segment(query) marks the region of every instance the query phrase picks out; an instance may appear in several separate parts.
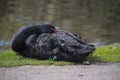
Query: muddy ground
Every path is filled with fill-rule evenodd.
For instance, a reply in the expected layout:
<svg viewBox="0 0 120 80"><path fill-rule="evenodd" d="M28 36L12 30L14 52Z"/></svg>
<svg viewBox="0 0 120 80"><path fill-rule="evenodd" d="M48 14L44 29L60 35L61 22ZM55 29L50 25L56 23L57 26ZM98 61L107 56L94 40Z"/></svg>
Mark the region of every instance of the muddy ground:
<svg viewBox="0 0 120 80"><path fill-rule="evenodd" d="M77 65L73 65L57 66L53 65L47 66L42 65L40 66L33 66L29 65L27 66L23 66L7 68L0 68L0 80L120 80L120 63L94 63L96 64L86 65L80 65L82 64Z"/></svg>

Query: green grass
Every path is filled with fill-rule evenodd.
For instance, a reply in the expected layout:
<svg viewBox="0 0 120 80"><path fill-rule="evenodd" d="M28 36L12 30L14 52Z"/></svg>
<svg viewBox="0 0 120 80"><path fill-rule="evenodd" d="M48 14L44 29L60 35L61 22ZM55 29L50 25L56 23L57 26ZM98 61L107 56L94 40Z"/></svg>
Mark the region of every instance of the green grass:
<svg viewBox="0 0 120 80"><path fill-rule="evenodd" d="M98 47L94 53L88 57L88 61L89 60L92 62L120 62L120 46L116 46L110 45L108 46L102 46Z"/></svg>
<svg viewBox="0 0 120 80"><path fill-rule="evenodd" d="M29 65L53 65L51 64L58 65L67 65L65 64L69 65L74 63L71 62L63 61L58 61L44 60L38 60L29 58L25 58L19 59L19 56L15 54L12 50L8 50L4 52L0 52L0 67L11 67L16 66Z"/></svg>
<svg viewBox="0 0 120 80"><path fill-rule="evenodd" d="M72 62L63 61L59 61L43 60L39 60L27 58L24 58L20 60L18 55L16 55L12 50L8 50L4 52L0 52L0 67L11 67L15 66L30 65L66 65L75 64ZM120 46L115 46L109 45L111 46L104 46L98 47L94 53L92 54L94 55L90 55L87 59L91 61L92 62L120 62Z"/></svg>

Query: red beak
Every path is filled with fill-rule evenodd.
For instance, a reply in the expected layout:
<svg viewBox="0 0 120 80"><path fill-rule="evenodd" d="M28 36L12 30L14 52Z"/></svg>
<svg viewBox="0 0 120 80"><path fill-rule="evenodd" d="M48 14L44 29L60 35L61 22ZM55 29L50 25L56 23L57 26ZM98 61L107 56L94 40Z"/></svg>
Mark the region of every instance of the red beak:
<svg viewBox="0 0 120 80"><path fill-rule="evenodd" d="M53 29L53 32L56 33L58 31L55 29Z"/></svg>

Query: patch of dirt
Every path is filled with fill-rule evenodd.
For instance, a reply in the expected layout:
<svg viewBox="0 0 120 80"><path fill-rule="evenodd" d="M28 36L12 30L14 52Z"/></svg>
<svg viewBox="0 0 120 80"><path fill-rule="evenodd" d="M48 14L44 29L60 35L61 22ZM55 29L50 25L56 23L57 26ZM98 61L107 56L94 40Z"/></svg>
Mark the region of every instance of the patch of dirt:
<svg viewBox="0 0 120 80"><path fill-rule="evenodd" d="M30 66L32 65L24 66L8 68L0 68L0 80L120 80L120 63L95 63L97 64L85 65L73 65L57 66L52 65L50 66L43 66L45 65L37 66Z"/></svg>

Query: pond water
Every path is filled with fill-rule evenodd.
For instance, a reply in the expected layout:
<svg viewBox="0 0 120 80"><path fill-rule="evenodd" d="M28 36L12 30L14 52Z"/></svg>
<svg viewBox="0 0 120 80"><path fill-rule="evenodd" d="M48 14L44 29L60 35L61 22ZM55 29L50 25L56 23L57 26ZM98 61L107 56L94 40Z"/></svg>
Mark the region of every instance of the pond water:
<svg viewBox="0 0 120 80"><path fill-rule="evenodd" d="M1 0L0 3L0 51L11 48L10 47L10 45L12 37L17 30L22 26L27 25L32 25L44 23L51 23L56 26L58 26L62 29L66 30L70 32L78 35L84 38L87 42L92 43L98 44L113 43L120 43L120 0L115 0L117 1L111 0Z"/></svg>

